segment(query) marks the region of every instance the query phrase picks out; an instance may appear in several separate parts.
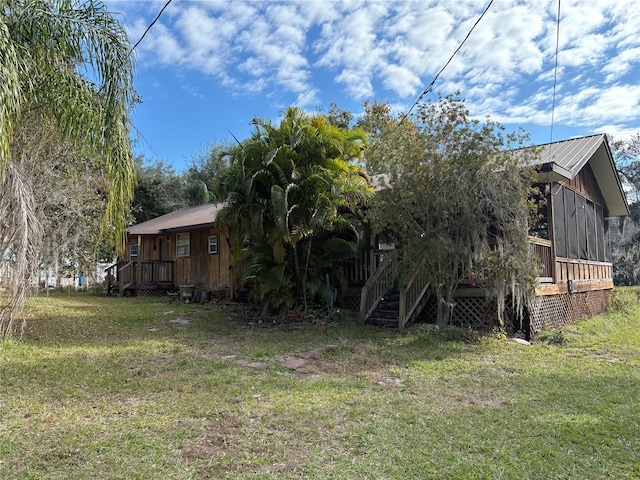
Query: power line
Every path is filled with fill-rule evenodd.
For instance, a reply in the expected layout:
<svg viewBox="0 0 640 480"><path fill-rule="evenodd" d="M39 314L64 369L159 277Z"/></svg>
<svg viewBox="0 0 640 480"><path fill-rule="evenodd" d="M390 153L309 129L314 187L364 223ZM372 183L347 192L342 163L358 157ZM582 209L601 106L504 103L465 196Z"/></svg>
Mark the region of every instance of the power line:
<svg viewBox="0 0 640 480"><path fill-rule="evenodd" d="M555 107L557 84L558 66L559 48L560 26L560 20L561 0L558 0L557 18L556 31L556 42L555 57L554 76L553 89L552 102L551 115L550 138L550 156L551 154L551 144L553 141L553 131L554 125Z"/></svg>
<svg viewBox="0 0 640 480"><path fill-rule="evenodd" d="M411 107L402 117L399 123L402 123L408 116L414 108L418 105L425 95L429 93L440 76L452 61L453 59L462 48L471 35L474 30L492 5L494 0L490 0L490 1L482 13L476 21L463 40L453 53L445 64L436 75L429 85L420 95Z"/></svg>
<svg viewBox="0 0 640 480"><path fill-rule="evenodd" d="M132 53L145 37L149 31L155 24L159 19L165 10L169 5L172 1L173 0L168 0L166 3L154 19L145 30L139 39L133 46L130 51L129 56Z"/></svg>
<svg viewBox="0 0 640 480"><path fill-rule="evenodd" d="M122 67L145 37L150 30L155 24L169 5L173 0L168 0L151 23L150 23L141 36L138 40L129 51L127 55L120 61L119 67ZM103 82L98 91L99 94L103 92L103 91L106 86L106 82Z"/></svg>

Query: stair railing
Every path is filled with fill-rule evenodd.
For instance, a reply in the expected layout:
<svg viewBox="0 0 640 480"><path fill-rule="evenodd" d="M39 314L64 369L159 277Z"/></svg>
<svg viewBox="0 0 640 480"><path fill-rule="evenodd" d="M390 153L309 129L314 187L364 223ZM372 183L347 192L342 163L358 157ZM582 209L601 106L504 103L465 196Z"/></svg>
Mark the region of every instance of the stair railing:
<svg viewBox="0 0 640 480"><path fill-rule="evenodd" d="M118 270L117 268L119 264L115 263L106 268L105 271L106 277L107 295L110 295L118 284L119 283L118 278Z"/></svg>
<svg viewBox="0 0 640 480"><path fill-rule="evenodd" d="M121 295L124 293L125 285L131 285L136 284L137 280L137 274L136 261L130 261L118 269L118 274L119 292Z"/></svg>
<svg viewBox="0 0 640 480"><path fill-rule="evenodd" d="M429 298L427 294L429 287L425 268L421 267L416 270L405 286L400 289L398 328L402 331L406 325L414 321L424 308Z"/></svg>
<svg viewBox="0 0 640 480"><path fill-rule="evenodd" d="M382 299L385 294L393 287L394 279L394 273L393 264L390 257L386 257L380 264L374 273L367 281L362 289L360 306L359 319L361 323L365 323Z"/></svg>

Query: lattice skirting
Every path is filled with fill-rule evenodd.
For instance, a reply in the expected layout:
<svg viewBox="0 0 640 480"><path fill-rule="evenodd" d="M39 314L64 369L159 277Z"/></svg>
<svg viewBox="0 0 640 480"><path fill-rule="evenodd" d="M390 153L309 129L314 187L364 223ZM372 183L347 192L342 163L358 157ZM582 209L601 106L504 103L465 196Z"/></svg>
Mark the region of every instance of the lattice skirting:
<svg viewBox="0 0 640 480"><path fill-rule="evenodd" d="M497 310L497 306L495 298L483 296L476 297L457 297L454 301L455 305L452 314L452 324L461 327L469 327L480 330L490 329L495 326L499 325ZM432 296L420 317L420 321L435 323L437 318L437 305L435 297ZM511 315L511 307L509 303L506 305L505 320L509 324Z"/></svg>
<svg viewBox="0 0 640 480"><path fill-rule="evenodd" d="M532 337L544 330L558 328L605 312L609 306L612 294L612 290L598 290L570 294L564 294L536 297L532 302L528 310L522 325L515 318L511 305L507 303L504 321L510 334L520 330L526 332ZM495 298L481 296L477 297L456 297L452 317L453 325L481 330L490 329L499 325ZM433 297L420 317L420 321L436 322L436 303Z"/></svg>
<svg viewBox="0 0 640 480"><path fill-rule="evenodd" d="M348 295L341 296L338 301L337 305L342 308L356 312L359 312L361 298L359 294L358 295L352 294L346 294Z"/></svg>
<svg viewBox="0 0 640 480"><path fill-rule="evenodd" d="M531 337L542 331L561 327L605 312L610 304L612 294L612 290L597 290L571 294L564 294L536 297L533 301L529 311L530 329Z"/></svg>
<svg viewBox="0 0 640 480"><path fill-rule="evenodd" d="M146 297L157 296L162 296L167 294L167 290L165 289L137 289L132 291L134 296Z"/></svg>

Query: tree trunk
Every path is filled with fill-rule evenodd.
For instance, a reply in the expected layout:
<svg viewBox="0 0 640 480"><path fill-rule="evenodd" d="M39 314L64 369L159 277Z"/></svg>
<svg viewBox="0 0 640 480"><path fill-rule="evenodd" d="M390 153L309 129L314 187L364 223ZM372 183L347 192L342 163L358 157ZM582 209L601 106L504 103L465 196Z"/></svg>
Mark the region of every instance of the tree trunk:
<svg viewBox="0 0 640 480"><path fill-rule="evenodd" d="M454 300L455 284L450 284L445 289L441 290L437 293L438 308L437 313L437 325L440 327L447 327L452 325L452 316L454 304Z"/></svg>
<svg viewBox="0 0 640 480"><path fill-rule="evenodd" d="M303 289L304 307L304 311L307 312L307 287L308 271L311 252L312 240L312 236L308 240L307 252L306 253L305 265L303 273L303 284L302 282Z"/></svg>

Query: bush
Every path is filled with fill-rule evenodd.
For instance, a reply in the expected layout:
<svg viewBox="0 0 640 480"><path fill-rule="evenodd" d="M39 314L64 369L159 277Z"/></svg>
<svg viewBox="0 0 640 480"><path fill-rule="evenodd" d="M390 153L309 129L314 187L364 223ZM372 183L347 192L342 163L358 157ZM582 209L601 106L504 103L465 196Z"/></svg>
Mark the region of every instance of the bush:
<svg viewBox="0 0 640 480"><path fill-rule="evenodd" d="M107 293L106 287L104 283L95 283L88 288L88 292L93 295L103 296Z"/></svg>
<svg viewBox="0 0 640 480"><path fill-rule="evenodd" d="M636 306L638 302L638 296L637 291L629 289L616 289L613 294L612 307L614 310L622 312L627 312Z"/></svg>

